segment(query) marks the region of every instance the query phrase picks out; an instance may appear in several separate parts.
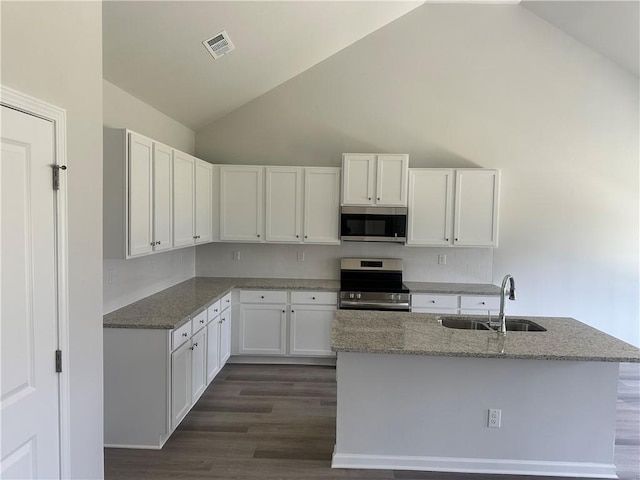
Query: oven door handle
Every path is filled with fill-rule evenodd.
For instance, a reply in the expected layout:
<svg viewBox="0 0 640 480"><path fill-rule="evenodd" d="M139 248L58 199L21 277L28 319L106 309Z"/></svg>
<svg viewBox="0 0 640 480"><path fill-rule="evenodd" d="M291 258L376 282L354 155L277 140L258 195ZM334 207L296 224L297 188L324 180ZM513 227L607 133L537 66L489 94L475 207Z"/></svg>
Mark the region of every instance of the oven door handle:
<svg viewBox="0 0 640 480"><path fill-rule="evenodd" d="M409 302L395 303L367 302L352 301L340 301L340 307L359 307L363 309L367 307L380 308L384 308L390 310L402 309L405 310L410 307Z"/></svg>

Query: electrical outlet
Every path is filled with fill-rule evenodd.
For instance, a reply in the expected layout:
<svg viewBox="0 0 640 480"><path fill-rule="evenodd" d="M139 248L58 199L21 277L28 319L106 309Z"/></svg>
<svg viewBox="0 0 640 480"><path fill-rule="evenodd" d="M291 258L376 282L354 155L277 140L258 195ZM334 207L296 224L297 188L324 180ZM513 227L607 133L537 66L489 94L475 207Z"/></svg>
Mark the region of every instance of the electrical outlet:
<svg viewBox="0 0 640 480"><path fill-rule="evenodd" d="M297 261L300 262L304 262L305 260L305 252L303 251L298 251L297 254Z"/></svg>
<svg viewBox="0 0 640 480"><path fill-rule="evenodd" d="M232 259L235 261L239 261L240 259L240 251L238 250L234 250L232 253Z"/></svg>
<svg viewBox="0 0 640 480"><path fill-rule="evenodd" d="M438 264L440 265L444 265L448 262L446 262L447 258L446 259L446 254L439 254L438 257Z"/></svg>
<svg viewBox="0 0 640 480"><path fill-rule="evenodd" d="M486 425L490 428L500 428L501 426L501 410L499 409L489 409L488 414L488 425Z"/></svg>

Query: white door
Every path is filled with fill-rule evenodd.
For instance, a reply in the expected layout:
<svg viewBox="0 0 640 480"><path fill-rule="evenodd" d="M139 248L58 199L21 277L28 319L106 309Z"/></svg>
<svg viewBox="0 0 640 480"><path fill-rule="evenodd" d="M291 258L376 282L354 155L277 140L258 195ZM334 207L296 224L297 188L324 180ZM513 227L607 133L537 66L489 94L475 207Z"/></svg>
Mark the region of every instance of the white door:
<svg viewBox="0 0 640 480"><path fill-rule="evenodd" d="M286 354L286 316L285 305L243 304L241 306L240 338L239 353L244 354L277 355L282 355Z"/></svg>
<svg viewBox="0 0 640 480"><path fill-rule="evenodd" d="M154 251L158 251L171 249L173 240L172 230L173 226L172 217L172 192L173 188L172 165L172 149L167 146L154 142L153 147L153 216L154 220L153 225L153 247Z"/></svg>
<svg viewBox="0 0 640 480"><path fill-rule="evenodd" d="M291 354L296 355L325 356L333 356L331 349L331 328L336 308L335 306L313 305L292 305L291 314L291 327L290 338Z"/></svg>
<svg viewBox="0 0 640 480"><path fill-rule="evenodd" d="M52 188L52 164L56 164L53 123L3 106L1 122L1 184L0 198L2 223L1 234L1 315L0 319L1 341L1 381L0 414L2 418L0 478L60 478L59 407L58 375L55 370L54 353L57 348L58 327L57 323L56 206L56 195Z"/></svg>
<svg viewBox="0 0 640 480"><path fill-rule="evenodd" d="M204 243L212 241L212 177L213 165L200 159L196 159L195 168L195 239L196 243Z"/></svg>
<svg viewBox="0 0 640 480"><path fill-rule="evenodd" d="M407 245L450 245L452 232L451 227L453 192L453 170L445 169L411 169L409 173L408 226Z"/></svg>
<svg viewBox="0 0 640 480"><path fill-rule="evenodd" d="M231 348L231 309L227 309L220 314L220 332L219 330L220 341L219 364L221 369L225 365L230 356Z"/></svg>
<svg viewBox="0 0 640 480"><path fill-rule="evenodd" d="M340 208L340 168L305 168L304 209L304 242L311 243L336 244L340 243L339 234Z"/></svg>
<svg viewBox="0 0 640 480"><path fill-rule="evenodd" d="M242 166L222 166L220 172L220 240L227 241L262 242L263 200L263 173L264 167Z"/></svg>
<svg viewBox="0 0 640 480"><path fill-rule="evenodd" d="M152 251L152 148L152 141L142 136L130 132L128 142L129 147L128 158L128 184L129 188L128 203L129 257L148 253Z"/></svg>
<svg viewBox="0 0 640 480"><path fill-rule="evenodd" d="M499 171L495 170L477 169L462 169L456 171L454 230L454 245L463 246L497 246L498 224Z"/></svg>
<svg viewBox="0 0 640 480"><path fill-rule="evenodd" d="M173 197L173 229L174 239L173 243L174 247L178 247L192 245L195 243L194 234L194 170L195 158L185 153L174 150L173 167L174 188Z"/></svg>
<svg viewBox="0 0 640 480"><path fill-rule="evenodd" d="M342 205L373 205L375 202L373 191L375 186L375 155L369 154L344 154L343 159L343 174Z"/></svg>
<svg viewBox="0 0 640 480"><path fill-rule="evenodd" d="M265 224L266 228L265 239L270 242L301 242L302 198L302 169L298 167L266 167L266 197L265 201L266 209Z"/></svg>
<svg viewBox="0 0 640 480"><path fill-rule="evenodd" d="M191 399L192 405L195 404L206 388L207 384L207 369L206 354L207 332L207 328L203 328L192 337L191 356L192 365L191 370L192 374L191 389L192 394Z"/></svg>
<svg viewBox="0 0 640 480"><path fill-rule="evenodd" d="M377 159L376 174L377 178L376 187L376 204L383 206L407 206L407 185L408 163L408 156L403 154L397 154L395 155L378 155Z"/></svg>
<svg viewBox="0 0 640 480"><path fill-rule="evenodd" d="M191 343L189 340L171 354L171 404L172 428L175 429L188 412L191 406L192 391L191 390Z"/></svg>

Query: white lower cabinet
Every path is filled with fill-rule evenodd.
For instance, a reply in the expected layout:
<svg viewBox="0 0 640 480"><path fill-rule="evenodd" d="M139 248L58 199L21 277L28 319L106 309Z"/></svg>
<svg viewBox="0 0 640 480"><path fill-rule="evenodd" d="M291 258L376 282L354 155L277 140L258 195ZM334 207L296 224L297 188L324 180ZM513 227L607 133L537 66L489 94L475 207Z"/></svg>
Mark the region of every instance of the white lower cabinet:
<svg viewBox="0 0 640 480"><path fill-rule="evenodd" d="M188 412L191 406L192 391L191 386L191 372L192 368L191 355L191 347L190 342L185 343L171 354L171 423L172 429L175 429Z"/></svg>
<svg viewBox="0 0 640 480"><path fill-rule="evenodd" d="M238 353L245 355L308 356L328 357L332 355L330 338L331 326L337 306L337 293L331 292L296 291L291 292L266 290L241 290L240 295L240 315Z"/></svg>
<svg viewBox="0 0 640 480"><path fill-rule="evenodd" d="M194 405L229 358L231 341L231 293L174 330L154 329L105 328L103 332L104 343L104 380L105 392L104 401L105 423L104 444L109 447L134 448L160 448ZM209 318L209 311L216 314ZM213 312L215 307L222 312Z"/></svg>

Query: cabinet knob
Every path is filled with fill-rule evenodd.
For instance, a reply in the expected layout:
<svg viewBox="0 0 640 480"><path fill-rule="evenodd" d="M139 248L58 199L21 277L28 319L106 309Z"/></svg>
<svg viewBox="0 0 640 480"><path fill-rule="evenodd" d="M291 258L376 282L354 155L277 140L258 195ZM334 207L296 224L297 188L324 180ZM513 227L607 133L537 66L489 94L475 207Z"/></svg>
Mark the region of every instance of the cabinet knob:
<svg viewBox="0 0 640 480"><path fill-rule="evenodd" d="M260 234L257 234L258 239L260 236Z"/></svg>
<svg viewBox="0 0 640 480"><path fill-rule="evenodd" d="M379 201L382 199L379 197L377 197L377 200Z"/></svg>
<svg viewBox="0 0 640 480"><path fill-rule="evenodd" d="M372 198L373 197L368 197L368 200L371 200Z"/></svg>
<svg viewBox="0 0 640 480"><path fill-rule="evenodd" d="M200 323L203 324L204 322L203 318L201 321L200 319Z"/></svg>
<svg viewBox="0 0 640 480"><path fill-rule="evenodd" d="M183 337L187 337L189 335L185 332L183 333L182 334Z"/></svg>
<svg viewBox="0 0 640 480"><path fill-rule="evenodd" d="M198 345L198 344L196 341L194 344L194 347L197 347Z"/></svg>
<svg viewBox="0 0 640 480"><path fill-rule="evenodd" d="M149 245L154 246L156 245L156 242L150 242L152 243Z"/></svg>
<svg viewBox="0 0 640 480"><path fill-rule="evenodd" d="M222 320L219 320L218 323L221 324L222 324Z"/></svg>
<svg viewBox="0 0 640 480"><path fill-rule="evenodd" d="M458 240L458 238L453 239L457 242Z"/></svg>
<svg viewBox="0 0 640 480"><path fill-rule="evenodd" d="M481 305L485 305L485 302L483 301L482 300Z"/></svg>
<svg viewBox="0 0 640 480"><path fill-rule="evenodd" d="M449 242L449 238L446 238L445 241Z"/></svg>
<svg viewBox="0 0 640 480"><path fill-rule="evenodd" d="M156 245L160 245L161 243L161 241L157 241L156 244Z"/></svg>
<svg viewBox="0 0 640 480"><path fill-rule="evenodd" d="M282 310L282 313L286 313L285 310Z"/></svg>
<svg viewBox="0 0 640 480"><path fill-rule="evenodd" d="M299 238L299 235L296 235L296 238Z"/></svg>
<svg viewBox="0 0 640 480"><path fill-rule="evenodd" d="M296 312L292 309L291 312L294 313Z"/></svg>
<svg viewBox="0 0 640 480"><path fill-rule="evenodd" d="M312 300L316 300L316 299L315 295L313 298L312 296Z"/></svg>
<svg viewBox="0 0 640 480"><path fill-rule="evenodd" d="M261 295L261 299L264 299L266 297L262 296Z"/></svg>
<svg viewBox="0 0 640 480"><path fill-rule="evenodd" d="M214 312L218 312L218 309L214 309Z"/></svg>
<svg viewBox="0 0 640 480"><path fill-rule="evenodd" d="M305 234L304 238L308 238L307 234L306 236Z"/></svg>
<svg viewBox="0 0 640 480"><path fill-rule="evenodd" d="M436 303L435 300L430 300L430 304L431 303L435 304Z"/></svg>

